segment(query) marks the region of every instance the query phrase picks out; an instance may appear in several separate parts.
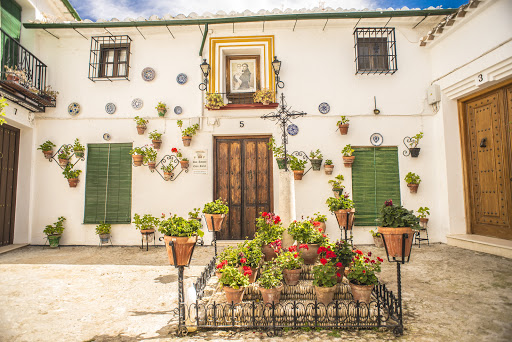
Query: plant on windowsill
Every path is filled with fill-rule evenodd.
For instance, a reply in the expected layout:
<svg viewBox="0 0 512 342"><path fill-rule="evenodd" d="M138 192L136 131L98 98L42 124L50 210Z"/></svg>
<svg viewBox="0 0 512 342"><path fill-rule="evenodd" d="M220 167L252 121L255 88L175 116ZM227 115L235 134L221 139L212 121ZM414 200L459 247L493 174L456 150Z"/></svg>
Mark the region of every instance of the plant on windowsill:
<svg viewBox="0 0 512 342"><path fill-rule="evenodd" d="M149 137L152 141L153 148L157 150L158 150L161 148L162 142L162 133L158 133L157 130L153 130L155 131L149 133Z"/></svg>
<svg viewBox="0 0 512 342"><path fill-rule="evenodd" d="M294 180L302 180L304 173L305 168L307 161L308 160L302 160L292 155L290 156L289 157L290 169L293 171L294 175Z"/></svg>
<svg viewBox="0 0 512 342"><path fill-rule="evenodd" d="M421 181L420 176L414 173L410 172L405 176L404 180L407 182L407 186L409 187L410 193L417 193L419 185Z"/></svg>
<svg viewBox="0 0 512 342"><path fill-rule="evenodd" d="M265 89L258 90L254 93L253 98L255 103L261 103L264 105L269 105L274 100L275 96L275 92L270 90L271 89L263 88Z"/></svg>
<svg viewBox="0 0 512 342"><path fill-rule="evenodd" d="M320 258L320 264L313 267L313 285L315 286L316 300L326 306L328 306L333 300L336 288L337 281L336 278L337 274L337 270L334 264L330 259L326 258Z"/></svg>
<svg viewBox="0 0 512 342"><path fill-rule="evenodd" d="M144 147L134 147L129 153L132 155L134 166L140 166L142 165L145 153L146 152Z"/></svg>
<svg viewBox="0 0 512 342"><path fill-rule="evenodd" d="M258 281L258 287L262 296L263 302L265 304L277 304L280 300L281 292L283 289L283 276L281 268L276 264L271 261L265 263L263 267L263 271Z"/></svg>
<svg viewBox="0 0 512 342"><path fill-rule="evenodd" d="M176 148L172 148L172 150L171 151L176 154L176 156L178 159L180 163L181 168L185 170L187 170L189 167L189 162L188 158L185 158L180 150Z"/></svg>
<svg viewBox="0 0 512 342"><path fill-rule="evenodd" d="M300 257L297 249L297 245L293 245L286 249L282 249L279 253L277 257L274 261L282 270L283 275L285 282L288 286L293 286L297 285L300 279L300 276L304 262L303 258Z"/></svg>
<svg viewBox="0 0 512 342"><path fill-rule="evenodd" d="M343 191L345 187L342 183L344 180L344 176L340 174L336 176L334 180L330 180L329 179L328 184L330 184L332 188L332 190L336 198L340 198L342 195Z"/></svg>
<svg viewBox="0 0 512 342"><path fill-rule="evenodd" d="M174 173L173 172L174 168L171 162L170 164L166 165L162 163L161 170L163 171L164 175L164 180L167 181L171 180L173 176Z"/></svg>
<svg viewBox="0 0 512 342"><path fill-rule="evenodd" d="M99 237L100 241L102 244L106 243L110 240L111 228L111 224L105 223L101 223L96 226L96 233Z"/></svg>
<svg viewBox="0 0 512 342"><path fill-rule="evenodd" d="M81 144L78 138L76 138L73 145L73 151L74 153L77 158L83 158L84 156L85 146Z"/></svg>
<svg viewBox="0 0 512 342"><path fill-rule="evenodd" d="M62 167L66 167L68 164L72 154L71 151L71 147L68 145L64 145L60 151L59 155L58 156L59 163Z"/></svg>
<svg viewBox="0 0 512 342"><path fill-rule="evenodd" d="M418 157L420 152L420 148L417 147L417 146L419 142L423 137L423 132L419 132L419 133L412 137L409 142L409 150L412 158L413 157Z"/></svg>
<svg viewBox="0 0 512 342"><path fill-rule="evenodd" d="M163 213L160 221L159 219L158 227L159 232L163 234L169 261L171 265L180 266L186 266L189 264L198 236L203 236L204 234L200 227L202 227L200 222L196 220L187 220L175 214L166 219ZM174 245L174 251L170 245L171 241ZM173 261L176 256L176 263Z"/></svg>
<svg viewBox="0 0 512 342"><path fill-rule="evenodd" d="M276 257L278 248L282 238L282 234L285 228L283 226L280 217L272 213L262 212L260 216L256 220L256 233L254 239L259 245L264 255L264 260L269 261Z"/></svg>
<svg viewBox="0 0 512 342"><path fill-rule="evenodd" d="M422 224L425 225L427 224L429 219L427 216L431 215L430 214L429 210L431 210L427 207L420 207L417 211L418 215L417 216Z"/></svg>
<svg viewBox="0 0 512 342"><path fill-rule="evenodd" d="M306 265L311 265L315 263L318 256L317 253L319 247L327 243L328 239L326 235L322 233L320 228L308 220L302 221L298 221L294 220L289 226L287 230L290 235L297 243L299 245L300 255L303 258Z"/></svg>
<svg viewBox="0 0 512 342"><path fill-rule="evenodd" d="M278 169L283 170L286 168L286 160L284 150L284 146L277 146L275 140L272 136L267 144L268 145L268 149L272 151L273 153L274 158L276 158L277 166L278 164Z"/></svg>
<svg viewBox="0 0 512 342"><path fill-rule="evenodd" d="M355 212L354 206L354 202L350 199L348 194L343 195L338 198L330 197L326 200L326 204L328 205L330 212L335 213L339 226L349 230L353 228L348 224L348 212Z"/></svg>
<svg viewBox="0 0 512 342"><path fill-rule="evenodd" d="M145 119L138 116L137 115L134 119L134 121L136 121L137 126L137 131L139 135L143 135L144 134L146 129L147 129L147 124L149 121Z"/></svg>
<svg viewBox="0 0 512 342"><path fill-rule="evenodd" d="M239 269L232 266L227 265L222 268L221 276L218 282L223 285L223 289L226 295L226 299L228 303L237 304L242 302L243 295L245 287L250 285L248 277L251 273L251 270L247 270L242 274Z"/></svg>
<svg viewBox="0 0 512 342"><path fill-rule="evenodd" d="M48 242L50 246L50 247L54 248L59 246L59 242L62 234L65 228L64 228L63 224L66 219L66 218L62 216L57 219L59 220L52 225L46 225L45 230L44 228L43 232L47 237Z"/></svg>
<svg viewBox="0 0 512 342"><path fill-rule="evenodd" d="M349 122L350 120L345 116L341 116L341 119L337 122L337 126L339 127L340 134L343 135L347 135L349 127Z"/></svg>
<svg viewBox="0 0 512 342"><path fill-rule="evenodd" d="M67 164L62 173L64 176L68 181L69 187L75 188L79 182L79 178L78 178L82 171L80 170L73 170L73 166L71 164Z"/></svg>
<svg viewBox="0 0 512 342"><path fill-rule="evenodd" d="M334 166L332 160L328 159L327 159L324 164L324 170L326 175L331 175L333 172Z"/></svg>
<svg viewBox="0 0 512 342"><path fill-rule="evenodd" d="M133 222L135 225L136 229L140 230L141 234L146 234L153 233L155 232L155 228L159 223L159 219L149 214L145 214L142 216L136 213L133 218Z"/></svg>
<svg viewBox="0 0 512 342"><path fill-rule="evenodd" d="M323 156L320 150L318 149L315 151L311 151L309 156L310 158L311 163L313 171L320 171L323 159Z"/></svg>
<svg viewBox="0 0 512 342"><path fill-rule="evenodd" d="M378 231L370 230L370 232L372 235L374 242L374 243L377 248L381 248L384 247L384 242L383 242L381 234Z"/></svg>
<svg viewBox="0 0 512 342"><path fill-rule="evenodd" d="M183 120L178 120L177 123L178 127L179 127L182 134L182 140L185 147L190 146L192 138L197 132L199 128L199 124L195 124L184 129L182 129L183 124Z"/></svg>
<svg viewBox="0 0 512 342"><path fill-rule="evenodd" d="M206 203L202 211L204 214L207 225L208 231L220 231L222 227L222 224L226 215L229 211L229 208L225 202L220 198L214 201Z"/></svg>
<svg viewBox="0 0 512 342"><path fill-rule="evenodd" d="M160 117L164 117L167 111L167 107L165 103L161 102L158 102L158 105L154 108L157 109L158 114Z"/></svg>
<svg viewBox="0 0 512 342"><path fill-rule="evenodd" d="M342 150L344 166L347 167L351 168L353 163L354 163L355 157L353 154L354 151L349 143Z"/></svg>
<svg viewBox="0 0 512 342"><path fill-rule="evenodd" d="M216 93L207 93L206 96L206 102L205 106L206 108L211 110L218 109L225 106L223 99L222 94Z"/></svg>
<svg viewBox="0 0 512 342"><path fill-rule="evenodd" d="M365 255L361 250L356 250L350 270L347 276L354 301L368 303L370 302L371 295L374 285L378 284L378 280L376 273L381 271L380 265L384 260L377 256L377 260L371 258L373 253L369 252Z"/></svg>
<svg viewBox="0 0 512 342"><path fill-rule="evenodd" d="M314 214L312 218L309 218L309 215L307 218L311 223L315 224L315 222L319 223L317 226L318 229L319 227L322 231L322 233L324 233L326 229L326 225L327 217L328 216L320 214L320 212L318 212Z"/></svg>
<svg viewBox="0 0 512 342"><path fill-rule="evenodd" d="M42 150L43 153L45 158L50 160L53 154L53 147L56 147L56 145L52 142L48 140L47 141L40 145L41 146L37 149L40 150Z"/></svg>
<svg viewBox="0 0 512 342"><path fill-rule="evenodd" d="M156 166L157 151L151 147L145 146L144 149L145 150L143 158L143 162L146 163L147 163L149 170L155 170Z"/></svg>

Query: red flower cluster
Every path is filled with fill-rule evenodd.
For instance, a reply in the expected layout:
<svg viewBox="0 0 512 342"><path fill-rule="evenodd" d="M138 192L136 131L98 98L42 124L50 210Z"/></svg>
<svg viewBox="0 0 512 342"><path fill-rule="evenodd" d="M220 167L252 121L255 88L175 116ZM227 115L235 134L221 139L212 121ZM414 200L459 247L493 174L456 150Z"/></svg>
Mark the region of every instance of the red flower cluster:
<svg viewBox="0 0 512 342"><path fill-rule="evenodd" d="M240 261L242 264L245 264L247 260L246 258L241 258Z"/></svg>
<svg viewBox="0 0 512 342"><path fill-rule="evenodd" d="M289 247L288 250L290 252L296 252L297 250L297 245L293 245Z"/></svg>
<svg viewBox="0 0 512 342"><path fill-rule="evenodd" d="M297 258L299 256L298 253L295 253L294 256L294 258Z"/></svg>
<svg viewBox="0 0 512 342"><path fill-rule="evenodd" d="M327 259L323 258L321 258L320 261L322 265L326 265L328 261Z"/></svg>
<svg viewBox="0 0 512 342"><path fill-rule="evenodd" d="M312 225L316 227L320 226L320 222L316 221L315 221L311 223L314 224Z"/></svg>
<svg viewBox="0 0 512 342"><path fill-rule="evenodd" d="M322 246L318 248L317 254L321 254L321 253L325 252L325 257L331 259L336 257L336 254L332 251L330 247L326 247Z"/></svg>
<svg viewBox="0 0 512 342"><path fill-rule="evenodd" d="M379 262L383 262L384 260L382 258L378 257L377 258Z"/></svg>
<svg viewBox="0 0 512 342"><path fill-rule="evenodd" d="M300 244L299 247L299 249L304 249L309 250L309 246L306 244Z"/></svg>
<svg viewBox="0 0 512 342"><path fill-rule="evenodd" d="M282 241L279 239L277 239L269 244L271 248L273 248L275 253L279 253L282 247Z"/></svg>
<svg viewBox="0 0 512 342"><path fill-rule="evenodd" d="M360 255L363 255L363 252L359 250L357 250L354 252Z"/></svg>
<svg viewBox="0 0 512 342"><path fill-rule="evenodd" d="M228 264L228 261L226 260L224 260L215 267L220 270L221 269Z"/></svg>
<svg viewBox="0 0 512 342"><path fill-rule="evenodd" d="M173 148L170 150L174 153L177 153L178 151L178 149L174 147L175 148Z"/></svg>
<svg viewBox="0 0 512 342"><path fill-rule="evenodd" d="M250 267L248 266L243 266L243 269L244 273L242 273L246 276L250 276L252 275L252 271Z"/></svg>
<svg viewBox="0 0 512 342"><path fill-rule="evenodd" d="M341 262L337 262L339 263L336 263L336 267L340 268L344 266L343 265Z"/></svg>
<svg viewBox="0 0 512 342"><path fill-rule="evenodd" d="M271 224L272 222L275 224L279 224L281 221L280 217L272 213L263 212L261 215L262 217L266 219L267 223L267 224Z"/></svg>
<svg viewBox="0 0 512 342"><path fill-rule="evenodd" d="M385 205L386 207L389 206L393 206L393 202L392 199L388 199L390 200L385 201Z"/></svg>

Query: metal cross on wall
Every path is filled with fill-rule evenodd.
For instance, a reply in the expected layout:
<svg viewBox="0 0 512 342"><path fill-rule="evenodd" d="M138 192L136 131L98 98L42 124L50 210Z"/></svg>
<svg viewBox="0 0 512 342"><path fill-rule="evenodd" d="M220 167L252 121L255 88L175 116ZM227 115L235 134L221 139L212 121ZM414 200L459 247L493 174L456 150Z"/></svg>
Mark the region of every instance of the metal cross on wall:
<svg viewBox="0 0 512 342"><path fill-rule="evenodd" d="M282 143L284 147L284 153L286 161L285 164L285 170L288 171L288 156L287 151L288 137L287 128L290 123L291 125L291 120L308 114L304 112L292 111L290 106L288 107L283 93L281 93L281 100L276 113L270 113L262 116L263 119L268 119L274 121L281 126L282 132Z"/></svg>

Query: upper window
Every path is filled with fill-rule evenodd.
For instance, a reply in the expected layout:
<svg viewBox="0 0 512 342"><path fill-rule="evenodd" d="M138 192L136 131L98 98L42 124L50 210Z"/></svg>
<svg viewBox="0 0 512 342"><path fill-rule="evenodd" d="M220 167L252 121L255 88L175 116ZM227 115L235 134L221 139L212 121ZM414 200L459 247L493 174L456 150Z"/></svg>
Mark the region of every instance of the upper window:
<svg viewBox="0 0 512 342"><path fill-rule="evenodd" d="M356 69L356 74L394 74L397 70L396 44L394 28L357 28L354 32L355 41Z"/></svg>
<svg viewBox="0 0 512 342"><path fill-rule="evenodd" d="M99 80L115 80L124 79L128 80L129 74L130 46L131 40L129 36L124 35L122 36L108 36L92 37L90 59L89 74L89 78L94 81Z"/></svg>

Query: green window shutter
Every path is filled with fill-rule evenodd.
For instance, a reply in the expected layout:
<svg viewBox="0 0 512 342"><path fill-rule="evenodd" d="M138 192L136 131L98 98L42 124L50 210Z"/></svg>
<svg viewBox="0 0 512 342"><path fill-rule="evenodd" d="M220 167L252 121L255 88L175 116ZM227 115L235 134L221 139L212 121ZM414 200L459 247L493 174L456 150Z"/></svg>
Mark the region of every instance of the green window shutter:
<svg viewBox="0 0 512 342"><path fill-rule="evenodd" d="M15 1L11 0L1 0L1 7L0 24L2 29L9 35L13 38L19 41L21 29L21 8Z"/></svg>
<svg viewBox="0 0 512 342"><path fill-rule="evenodd" d="M131 223L131 179L132 175L130 150L132 149L132 143L129 144L89 144L88 148L85 203L84 223L96 224L104 221L107 223Z"/></svg>
<svg viewBox="0 0 512 342"><path fill-rule="evenodd" d="M376 176L376 201L378 213L380 217L380 210L386 200L392 199L394 203L399 204L401 203L400 188L400 179L398 163L398 151L397 147L384 147L376 149L376 165L377 169Z"/></svg>

